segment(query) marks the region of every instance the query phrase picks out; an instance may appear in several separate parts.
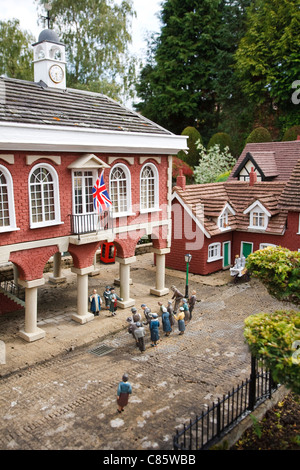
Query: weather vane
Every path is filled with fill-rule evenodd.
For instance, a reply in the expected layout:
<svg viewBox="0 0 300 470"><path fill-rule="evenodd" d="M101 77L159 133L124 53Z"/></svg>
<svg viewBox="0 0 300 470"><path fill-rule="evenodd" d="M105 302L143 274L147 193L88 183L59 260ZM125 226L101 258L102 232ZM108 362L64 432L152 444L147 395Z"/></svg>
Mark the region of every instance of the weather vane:
<svg viewBox="0 0 300 470"><path fill-rule="evenodd" d="M42 16L43 19L47 20L48 25L48 29L50 29L50 19L51 19L50 15L50 11L52 8L52 6L50 2L45 4L45 8L47 11L47 16Z"/></svg>

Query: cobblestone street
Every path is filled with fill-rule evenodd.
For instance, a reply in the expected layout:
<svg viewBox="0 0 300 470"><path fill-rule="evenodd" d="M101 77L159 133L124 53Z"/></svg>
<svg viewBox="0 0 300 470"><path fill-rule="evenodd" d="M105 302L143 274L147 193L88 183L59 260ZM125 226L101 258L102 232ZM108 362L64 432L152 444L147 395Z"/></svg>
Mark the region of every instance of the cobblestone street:
<svg viewBox="0 0 300 470"><path fill-rule="evenodd" d="M165 337L161 330L161 340L156 348L151 347L148 330L146 340L146 351L142 354L136 347L132 337L127 331L125 318L130 314L130 309L119 314L122 327L86 344L82 344L47 359L10 372L3 376L0 383L0 402L1 418L0 449L42 449L161 450L173 450L172 439L176 431L215 400L223 395L249 375L250 356L243 338L243 322L248 315L262 310L272 311L284 305L271 298L257 281L236 285L226 282L216 286L200 284L195 277L190 284L197 288L199 302L184 335L179 336L177 326L169 338ZM128 405L122 415L117 412L116 396L117 386L124 372L128 372L133 391ZM133 275L133 285L137 292L142 288L141 276L138 269ZM107 355L99 356L91 351L101 344L111 348ZM167 276L168 286L175 282L182 285L182 279L171 276L175 274L171 272ZM67 331L75 323L58 322L68 339ZM107 321L112 322L111 318L96 318L88 327ZM91 286L100 280L92 277ZM43 348L43 341L38 341L39 347ZM1 328L8 323L3 321ZM157 298L151 301L157 304Z"/></svg>

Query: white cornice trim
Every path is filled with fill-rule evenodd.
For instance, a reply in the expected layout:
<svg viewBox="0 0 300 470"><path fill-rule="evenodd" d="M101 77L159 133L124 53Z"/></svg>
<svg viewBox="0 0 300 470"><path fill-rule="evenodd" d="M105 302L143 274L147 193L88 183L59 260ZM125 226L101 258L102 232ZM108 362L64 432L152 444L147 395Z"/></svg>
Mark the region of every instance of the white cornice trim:
<svg viewBox="0 0 300 470"><path fill-rule="evenodd" d="M88 152L105 152L147 154L160 154L175 155L181 150L187 150L187 137L174 135L175 134L166 135L142 133L110 131L91 128L74 127L51 125L35 125L18 123L0 122L0 150L34 152L44 151L59 152L65 151Z"/></svg>

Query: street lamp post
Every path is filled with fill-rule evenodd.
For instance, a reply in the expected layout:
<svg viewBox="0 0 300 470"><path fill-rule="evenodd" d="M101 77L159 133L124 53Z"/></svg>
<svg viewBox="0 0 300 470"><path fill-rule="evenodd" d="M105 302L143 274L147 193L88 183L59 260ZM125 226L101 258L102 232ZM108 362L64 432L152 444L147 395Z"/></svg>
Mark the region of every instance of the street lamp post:
<svg viewBox="0 0 300 470"><path fill-rule="evenodd" d="M185 298L188 299L188 278L189 268L189 264L192 258L192 256L191 254L187 254L185 255L186 269L186 283L185 294Z"/></svg>

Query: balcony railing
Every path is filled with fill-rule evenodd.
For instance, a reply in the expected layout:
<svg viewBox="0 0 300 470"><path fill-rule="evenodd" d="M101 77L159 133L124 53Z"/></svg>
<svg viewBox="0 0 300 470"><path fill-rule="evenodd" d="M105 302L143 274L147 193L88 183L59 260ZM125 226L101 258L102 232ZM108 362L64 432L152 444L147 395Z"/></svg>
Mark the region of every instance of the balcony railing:
<svg viewBox="0 0 300 470"><path fill-rule="evenodd" d="M71 233L78 235L78 239L80 239L80 235L92 233L96 233L104 231L113 229L113 221L112 212L109 210L96 214L82 214L70 215L71 229Z"/></svg>

